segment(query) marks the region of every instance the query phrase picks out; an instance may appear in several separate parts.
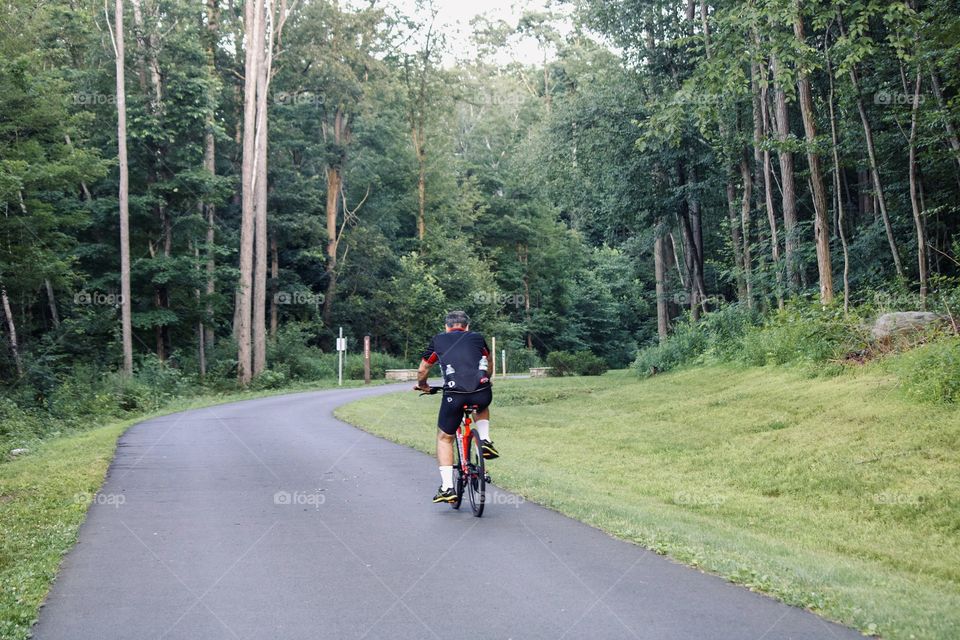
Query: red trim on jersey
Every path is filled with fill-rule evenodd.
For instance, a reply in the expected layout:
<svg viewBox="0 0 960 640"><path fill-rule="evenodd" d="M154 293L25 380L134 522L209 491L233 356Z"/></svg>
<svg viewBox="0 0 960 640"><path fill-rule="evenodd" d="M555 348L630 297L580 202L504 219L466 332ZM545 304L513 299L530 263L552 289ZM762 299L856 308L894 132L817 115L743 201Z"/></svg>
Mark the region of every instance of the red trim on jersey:
<svg viewBox="0 0 960 640"><path fill-rule="evenodd" d="M437 361L438 363L439 358L436 352L435 352L431 354L429 358L425 358L424 361L431 365L436 364Z"/></svg>

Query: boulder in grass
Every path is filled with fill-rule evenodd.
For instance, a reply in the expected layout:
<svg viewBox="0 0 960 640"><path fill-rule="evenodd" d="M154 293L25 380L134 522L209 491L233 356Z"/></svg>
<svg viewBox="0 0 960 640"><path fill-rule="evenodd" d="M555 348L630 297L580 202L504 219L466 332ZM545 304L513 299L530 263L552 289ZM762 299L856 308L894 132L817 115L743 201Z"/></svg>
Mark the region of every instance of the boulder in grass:
<svg viewBox="0 0 960 640"><path fill-rule="evenodd" d="M893 312L884 314L877 318L872 330L873 337L878 340L885 340L896 336L919 332L943 320L940 315L930 312Z"/></svg>

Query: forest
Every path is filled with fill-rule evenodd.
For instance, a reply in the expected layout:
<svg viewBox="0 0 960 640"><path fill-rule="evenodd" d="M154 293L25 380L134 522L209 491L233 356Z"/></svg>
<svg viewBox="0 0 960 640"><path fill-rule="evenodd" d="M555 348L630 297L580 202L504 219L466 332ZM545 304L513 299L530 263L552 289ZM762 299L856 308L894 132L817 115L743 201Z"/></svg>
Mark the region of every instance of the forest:
<svg viewBox="0 0 960 640"><path fill-rule="evenodd" d="M342 326L353 353L371 335L377 366L409 366L449 308L465 309L481 332L498 338L518 371L561 353L591 354L606 367L657 371L665 344L700 327L826 321L854 326L879 310L930 310L952 318L960 305L960 4L952 0L670 2L603 0L529 3L519 20L477 16L467 55L436 25L437 5L425 0L406 13L393 3L326 0L119 0L105 5L75 0L9 0L0 37L0 307L0 416L126 409L154 401L150 393L256 385L265 388L331 375L334 338ZM519 40L535 44L540 61L503 60Z"/></svg>

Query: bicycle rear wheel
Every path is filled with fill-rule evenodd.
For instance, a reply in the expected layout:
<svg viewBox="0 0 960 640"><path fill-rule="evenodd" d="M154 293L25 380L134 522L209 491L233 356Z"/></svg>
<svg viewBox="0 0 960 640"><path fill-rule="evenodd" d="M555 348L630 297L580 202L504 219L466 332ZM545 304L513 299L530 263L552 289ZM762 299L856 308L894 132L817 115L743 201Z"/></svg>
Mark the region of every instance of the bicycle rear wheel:
<svg viewBox="0 0 960 640"><path fill-rule="evenodd" d="M466 483L462 470L460 448L459 442L454 442L455 456L453 471L454 476L453 478L456 500L450 504L455 509L459 509L461 505Z"/></svg>
<svg viewBox="0 0 960 640"><path fill-rule="evenodd" d="M485 494L486 474L481 441L477 431L472 431L468 447L468 476L464 478L474 517L482 517L485 503Z"/></svg>

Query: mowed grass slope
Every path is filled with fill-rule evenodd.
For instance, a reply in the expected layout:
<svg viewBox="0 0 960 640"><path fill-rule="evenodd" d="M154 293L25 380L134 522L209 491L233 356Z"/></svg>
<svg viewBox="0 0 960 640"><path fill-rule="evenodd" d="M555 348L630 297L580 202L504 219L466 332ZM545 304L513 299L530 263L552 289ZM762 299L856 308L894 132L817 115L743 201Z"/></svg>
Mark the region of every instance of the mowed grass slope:
<svg viewBox="0 0 960 640"><path fill-rule="evenodd" d="M489 465L496 484L616 535L870 633L893 638L960 638L960 411L953 407L917 404L905 398L891 378L876 367L828 378L810 378L788 369L708 366L642 380L624 371L597 378L497 380L491 432L503 457ZM338 410L342 418L389 439L432 453L437 398L419 398L412 393L360 401Z"/></svg>

